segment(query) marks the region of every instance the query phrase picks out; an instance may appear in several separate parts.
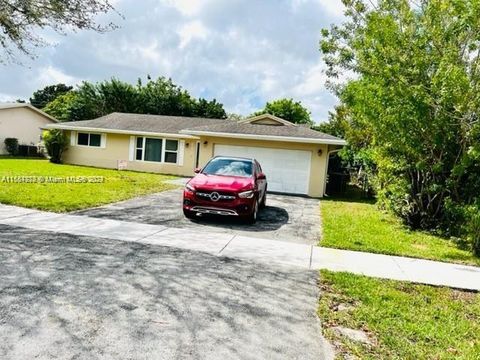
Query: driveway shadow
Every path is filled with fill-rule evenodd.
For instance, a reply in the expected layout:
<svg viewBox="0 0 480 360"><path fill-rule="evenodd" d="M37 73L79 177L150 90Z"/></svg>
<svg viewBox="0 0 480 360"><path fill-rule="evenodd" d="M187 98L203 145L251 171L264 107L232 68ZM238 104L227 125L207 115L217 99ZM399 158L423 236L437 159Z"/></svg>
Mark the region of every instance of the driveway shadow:
<svg viewBox="0 0 480 360"><path fill-rule="evenodd" d="M207 224L213 227L235 229L245 231L257 232L278 230L278 229L289 222L289 215L286 209L273 206L267 206L259 211L257 221L255 224L247 224L244 220L234 217L226 217L210 215L203 215L195 219L191 219L190 221L196 224ZM189 221L186 218L185 221Z"/></svg>
<svg viewBox="0 0 480 360"><path fill-rule="evenodd" d="M274 194L267 194L267 206L259 212L256 224L249 225L234 217L226 217L204 216L193 221L184 217L181 206L182 200L182 190L172 190L95 208L76 212L76 214L102 218L107 218L126 221L159 225L175 228L190 229L195 232L212 233L229 233L275 240L287 241L310 244L314 244L319 241L320 233L320 213L318 200L309 198Z"/></svg>
<svg viewBox="0 0 480 360"><path fill-rule="evenodd" d="M271 268L263 265L200 253L149 245L34 231L0 225L0 358L5 359L213 359L302 359L323 358L323 350L318 321L315 315L318 293L316 272L280 267Z"/></svg>

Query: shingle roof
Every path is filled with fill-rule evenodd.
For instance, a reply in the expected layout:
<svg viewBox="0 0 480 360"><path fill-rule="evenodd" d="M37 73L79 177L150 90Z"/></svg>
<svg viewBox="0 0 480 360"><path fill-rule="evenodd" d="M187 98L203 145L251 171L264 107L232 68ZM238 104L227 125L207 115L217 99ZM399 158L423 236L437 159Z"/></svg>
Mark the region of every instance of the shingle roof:
<svg viewBox="0 0 480 360"><path fill-rule="evenodd" d="M155 133L179 134L180 131L186 128L198 126L203 126L225 121L221 119L212 119L187 117L156 115L121 113L113 113L96 119L90 120L67 122L59 124L61 128L70 127L73 129L80 128L90 128L110 130L116 130L142 132Z"/></svg>
<svg viewBox="0 0 480 360"><path fill-rule="evenodd" d="M109 130L113 132L121 132L144 133L175 134L186 137L205 134L212 135L235 137L256 136L275 139L274 140L290 139L290 141L296 141L300 142L304 139L307 142L322 142L341 145L345 142L342 139L301 126L292 125L277 126L248 123L222 119L214 119L187 117L156 115L117 113L113 113L93 120L66 122L47 126L50 128L73 129L71 130L84 129Z"/></svg>
<svg viewBox="0 0 480 360"><path fill-rule="evenodd" d="M341 140L337 137L313 130L309 128L301 126L278 126L233 122L225 121L223 122L217 122L203 126L199 126L182 131L182 133L190 134L194 134L198 132L226 133L233 134L244 134L264 136L278 136L300 138L320 139Z"/></svg>

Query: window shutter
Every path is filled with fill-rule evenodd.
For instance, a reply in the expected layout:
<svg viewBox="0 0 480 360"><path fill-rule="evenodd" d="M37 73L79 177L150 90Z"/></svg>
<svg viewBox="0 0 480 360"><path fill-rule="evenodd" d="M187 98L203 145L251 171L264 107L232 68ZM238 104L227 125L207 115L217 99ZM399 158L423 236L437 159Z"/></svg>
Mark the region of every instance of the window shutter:
<svg viewBox="0 0 480 360"><path fill-rule="evenodd" d="M135 157L135 149L136 143L135 145L136 140L135 136L130 136L129 153L129 161L134 161Z"/></svg>
<svg viewBox="0 0 480 360"><path fill-rule="evenodd" d="M99 147L104 148L106 147L106 134L101 134L101 146Z"/></svg>
<svg viewBox="0 0 480 360"><path fill-rule="evenodd" d="M185 142L184 140L180 140L179 143L178 154L178 158L177 162L179 166L183 166L184 162L184 158Z"/></svg>
<svg viewBox="0 0 480 360"><path fill-rule="evenodd" d="M71 146L75 146L76 144L76 133L75 131L71 131L70 134L70 144Z"/></svg>

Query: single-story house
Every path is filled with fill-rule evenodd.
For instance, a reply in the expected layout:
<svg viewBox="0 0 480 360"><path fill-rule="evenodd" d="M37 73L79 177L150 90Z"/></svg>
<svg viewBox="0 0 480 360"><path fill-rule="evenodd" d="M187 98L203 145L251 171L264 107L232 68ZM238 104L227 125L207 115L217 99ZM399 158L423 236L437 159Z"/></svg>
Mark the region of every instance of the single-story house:
<svg viewBox="0 0 480 360"><path fill-rule="evenodd" d="M0 105L0 154L5 154L7 153L4 142L5 138L17 138L20 145L36 146L41 140L42 128L49 124L57 123L57 120L44 112L26 103L4 103Z"/></svg>
<svg viewBox="0 0 480 360"><path fill-rule="evenodd" d="M242 121L170 116L117 113L113 113L93 120L51 124L46 127L65 130L70 138L70 146L64 154L65 163L108 168L125 168L130 170L155 172L185 176L192 176L195 168L203 166L214 155L230 156L252 157L258 160L267 176L269 191L307 195L313 197L323 197L325 190L329 153L346 144L344 140L311 129L268 114L252 117Z"/></svg>

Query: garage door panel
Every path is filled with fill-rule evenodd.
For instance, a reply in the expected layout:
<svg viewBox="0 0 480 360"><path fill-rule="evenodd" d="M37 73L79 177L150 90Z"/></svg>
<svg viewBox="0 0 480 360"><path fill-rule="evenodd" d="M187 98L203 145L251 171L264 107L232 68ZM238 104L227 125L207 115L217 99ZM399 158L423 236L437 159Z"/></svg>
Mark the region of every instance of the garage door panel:
<svg viewBox="0 0 480 360"><path fill-rule="evenodd" d="M280 192L302 194L307 194L309 184L310 172L311 152L307 151L257 147L252 147L228 145L215 144L214 153L217 156L232 156L256 158L260 163L267 177L269 190Z"/></svg>

